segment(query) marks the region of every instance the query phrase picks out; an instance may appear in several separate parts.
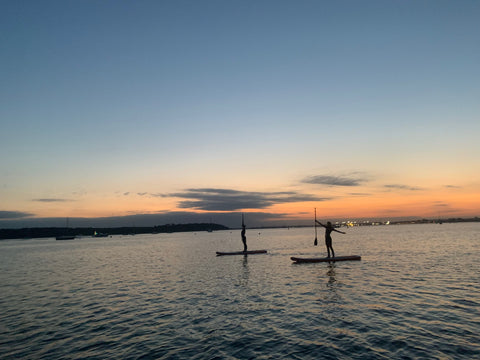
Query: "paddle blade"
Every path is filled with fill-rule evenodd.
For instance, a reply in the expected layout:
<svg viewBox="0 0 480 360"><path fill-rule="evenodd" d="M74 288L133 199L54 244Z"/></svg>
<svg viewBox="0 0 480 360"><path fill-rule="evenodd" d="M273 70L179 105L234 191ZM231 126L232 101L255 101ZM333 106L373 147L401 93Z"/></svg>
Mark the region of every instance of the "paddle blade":
<svg viewBox="0 0 480 360"><path fill-rule="evenodd" d="M317 238L315 238L314 242L314 246L317 246L318 244Z"/></svg>

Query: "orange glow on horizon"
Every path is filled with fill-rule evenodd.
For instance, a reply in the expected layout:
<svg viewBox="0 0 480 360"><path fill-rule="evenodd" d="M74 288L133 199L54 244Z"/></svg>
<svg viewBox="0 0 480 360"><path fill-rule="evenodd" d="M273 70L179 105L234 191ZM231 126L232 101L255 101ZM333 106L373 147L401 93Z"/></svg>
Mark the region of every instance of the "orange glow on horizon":
<svg viewBox="0 0 480 360"><path fill-rule="evenodd" d="M406 217L445 218L452 217L472 217L480 215L480 192L475 189L447 188L442 188L436 191L382 191L375 194L355 195L336 193L331 200L320 201L277 204L269 208L257 209L241 209L233 211L203 211L178 207L179 198L169 197L153 196L145 194L116 193L107 196L100 194L85 196L78 200L67 202L37 202L30 211L37 217L81 217L86 218L109 217L117 217L140 214L158 214L172 212L189 212L208 215L214 213L237 213L241 212L250 213L262 212L270 214L283 214L278 217L284 220L286 215L290 221L300 220L302 221L312 219L315 207L317 211L317 218L322 219L389 218Z"/></svg>
<svg viewBox="0 0 480 360"><path fill-rule="evenodd" d="M301 203L275 206L275 213L285 213L296 214L298 218L307 219L312 217L315 207L317 212L317 218L385 218L408 217L440 217L477 216L480 214L480 194L463 193L457 194L439 193L438 195L430 194L417 194L409 196L405 196L400 194L390 194L387 198L384 194L375 196L353 197L348 197L332 200L314 203Z"/></svg>

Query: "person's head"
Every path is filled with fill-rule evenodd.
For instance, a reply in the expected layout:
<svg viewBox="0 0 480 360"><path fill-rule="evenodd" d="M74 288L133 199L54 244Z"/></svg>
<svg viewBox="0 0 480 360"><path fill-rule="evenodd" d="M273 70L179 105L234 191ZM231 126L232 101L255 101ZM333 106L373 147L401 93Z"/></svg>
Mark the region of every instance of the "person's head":
<svg viewBox="0 0 480 360"><path fill-rule="evenodd" d="M329 226L331 226L332 225L330 221L328 221L327 224Z"/></svg>

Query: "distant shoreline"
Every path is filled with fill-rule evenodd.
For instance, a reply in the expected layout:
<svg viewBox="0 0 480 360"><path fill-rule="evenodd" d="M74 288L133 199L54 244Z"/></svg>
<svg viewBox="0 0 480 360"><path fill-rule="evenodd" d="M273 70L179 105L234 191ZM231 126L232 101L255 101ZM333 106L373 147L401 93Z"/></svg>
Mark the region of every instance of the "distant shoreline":
<svg viewBox="0 0 480 360"><path fill-rule="evenodd" d="M94 237L95 233L103 234L103 237L113 235L127 235L148 234L165 233L214 231L227 230L240 230L236 228L229 228L223 225L208 223L192 223L190 224L171 224L149 227L123 227L101 228L86 227L76 228L46 227L11 229L0 229L0 240L4 240L42 238L49 238L66 235L82 237ZM472 218L427 219L392 221L360 221L336 222L336 227L353 226L370 226L393 225L420 224L464 223L467 222L480 222L480 217ZM286 225L282 226L251 227L250 229L300 228L311 227L311 225Z"/></svg>
<svg viewBox="0 0 480 360"><path fill-rule="evenodd" d="M20 229L0 229L0 240L15 239L47 238L67 235L79 237L94 237L94 233L102 234L102 237L113 235L129 235L146 234L165 233L188 232L197 232L206 231L206 232L222 230L228 230L229 228L223 225L207 223L194 223L190 224L168 224L159 226L147 227L123 227L103 228L81 227L77 228L51 227L24 228Z"/></svg>

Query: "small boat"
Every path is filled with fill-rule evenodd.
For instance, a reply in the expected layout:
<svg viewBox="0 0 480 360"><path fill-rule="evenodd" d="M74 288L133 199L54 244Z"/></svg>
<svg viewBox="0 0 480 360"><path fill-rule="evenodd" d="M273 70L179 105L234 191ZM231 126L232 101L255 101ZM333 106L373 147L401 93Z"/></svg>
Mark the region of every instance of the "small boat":
<svg viewBox="0 0 480 360"><path fill-rule="evenodd" d="M75 238L75 236L67 235L59 235L61 236L56 236L56 240L74 240Z"/></svg>
<svg viewBox="0 0 480 360"><path fill-rule="evenodd" d="M99 233L95 231L94 233L94 237L108 237L109 235L110 234L104 233Z"/></svg>

